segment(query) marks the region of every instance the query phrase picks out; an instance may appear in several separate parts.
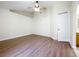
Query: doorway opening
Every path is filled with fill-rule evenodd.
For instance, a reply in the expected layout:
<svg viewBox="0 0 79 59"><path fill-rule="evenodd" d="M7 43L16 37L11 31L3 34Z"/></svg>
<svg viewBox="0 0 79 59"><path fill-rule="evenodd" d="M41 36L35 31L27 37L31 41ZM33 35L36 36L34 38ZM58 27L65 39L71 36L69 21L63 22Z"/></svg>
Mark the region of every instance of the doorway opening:
<svg viewBox="0 0 79 59"><path fill-rule="evenodd" d="M79 48L79 5L77 5L76 14L76 47Z"/></svg>

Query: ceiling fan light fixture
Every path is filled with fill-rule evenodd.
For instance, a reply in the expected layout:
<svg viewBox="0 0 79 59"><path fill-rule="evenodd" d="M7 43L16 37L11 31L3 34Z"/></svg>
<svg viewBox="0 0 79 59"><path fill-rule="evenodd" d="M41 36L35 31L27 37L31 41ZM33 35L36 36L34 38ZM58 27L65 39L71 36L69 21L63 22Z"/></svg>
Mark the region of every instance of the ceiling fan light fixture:
<svg viewBox="0 0 79 59"><path fill-rule="evenodd" d="M36 11L34 12L40 12L40 9L38 1L36 1L34 10Z"/></svg>
<svg viewBox="0 0 79 59"><path fill-rule="evenodd" d="M35 7L38 8L39 8L39 4L37 3L35 3Z"/></svg>
<svg viewBox="0 0 79 59"><path fill-rule="evenodd" d="M40 8L34 8L35 12L40 12Z"/></svg>

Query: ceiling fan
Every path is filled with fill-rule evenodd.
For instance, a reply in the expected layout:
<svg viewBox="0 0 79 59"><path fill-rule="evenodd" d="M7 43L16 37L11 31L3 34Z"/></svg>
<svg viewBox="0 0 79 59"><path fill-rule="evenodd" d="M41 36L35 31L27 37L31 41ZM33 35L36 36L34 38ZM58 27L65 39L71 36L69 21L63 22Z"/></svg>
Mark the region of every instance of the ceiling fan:
<svg viewBox="0 0 79 59"><path fill-rule="evenodd" d="M32 10L30 11L29 12L24 10L25 11L18 10L14 10L10 9L11 12L15 12L21 14L25 14L23 15L30 13L30 14L35 12L36 13L41 13L47 10L47 6L46 8L45 5L43 5L40 1L40 5L38 1L35 1L33 5L31 7L27 7L28 10Z"/></svg>
<svg viewBox="0 0 79 59"><path fill-rule="evenodd" d="M34 10L34 12L40 12L41 14L42 10L46 10L46 7L40 6L39 2L37 1L36 0L33 7L28 7L30 10L30 8Z"/></svg>

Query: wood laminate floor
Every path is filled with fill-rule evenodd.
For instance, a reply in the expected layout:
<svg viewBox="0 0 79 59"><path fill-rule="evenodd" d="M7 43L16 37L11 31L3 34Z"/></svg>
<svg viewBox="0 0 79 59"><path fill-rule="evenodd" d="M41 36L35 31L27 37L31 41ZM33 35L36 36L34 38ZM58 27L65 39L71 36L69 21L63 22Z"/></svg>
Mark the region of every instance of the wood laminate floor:
<svg viewBox="0 0 79 59"><path fill-rule="evenodd" d="M0 42L0 56L3 57L75 57L76 56L73 50L69 45L68 43L63 42L59 42L54 40L50 38L37 35L29 35L27 36L21 37L9 40L1 41Z"/></svg>

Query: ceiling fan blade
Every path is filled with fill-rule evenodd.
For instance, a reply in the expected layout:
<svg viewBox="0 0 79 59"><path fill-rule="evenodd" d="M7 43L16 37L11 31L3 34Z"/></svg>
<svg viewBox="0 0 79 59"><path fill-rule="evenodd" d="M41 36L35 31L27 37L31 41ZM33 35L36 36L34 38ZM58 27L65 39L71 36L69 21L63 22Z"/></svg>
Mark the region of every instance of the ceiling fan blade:
<svg viewBox="0 0 79 59"><path fill-rule="evenodd" d="M44 7L39 8L42 10L46 10L48 8Z"/></svg>
<svg viewBox="0 0 79 59"><path fill-rule="evenodd" d="M28 9L32 9L34 7L27 7Z"/></svg>

